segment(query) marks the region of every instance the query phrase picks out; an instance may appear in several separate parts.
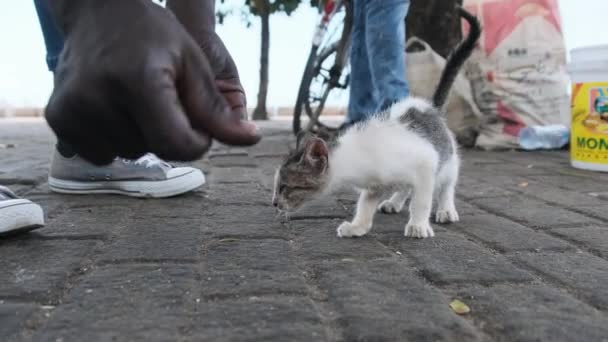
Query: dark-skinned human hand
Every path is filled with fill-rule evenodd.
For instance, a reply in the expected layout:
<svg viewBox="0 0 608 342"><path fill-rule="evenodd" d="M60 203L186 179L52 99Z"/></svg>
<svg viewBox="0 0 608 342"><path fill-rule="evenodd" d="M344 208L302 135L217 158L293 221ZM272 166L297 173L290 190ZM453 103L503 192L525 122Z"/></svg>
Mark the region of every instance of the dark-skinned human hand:
<svg viewBox="0 0 608 342"><path fill-rule="evenodd" d="M201 157L209 148L213 139L232 145L249 145L257 143L260 138L254 124L241 120L241 111L222 94L226 92L201 47L171 13L147 0L50 0L49 4L66 39L64 48L55 73L55 87L45 111L47 121L60 140L69 144L84 158L96 164L108 164L116 157L135 158L149 151L164 159L189 161ZM236 93L228 87L230 93Z"/></svg>
<svg viewBox="0 0 608 342"><path fill-rule="evenodd" d="M246 98L244 90L241 84L237 67L225 45L215 31L215 0L169 0L166 5L175 15L201 48L209 60L211 68L215 75L215 80L217 88L227 101L232 110L239 113L243 119L247 119L246 102Z"/></svg>

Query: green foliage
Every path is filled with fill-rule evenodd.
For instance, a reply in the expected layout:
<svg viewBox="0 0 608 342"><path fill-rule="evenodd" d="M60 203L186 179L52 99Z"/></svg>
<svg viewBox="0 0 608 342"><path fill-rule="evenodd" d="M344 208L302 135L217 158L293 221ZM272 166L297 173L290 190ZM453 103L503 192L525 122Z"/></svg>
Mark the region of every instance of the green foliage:
<svg viewBox="0 0 608 342"><path fill-rule="evenodd" d="M220 5L216 13L219 22L221 25L227 16L239 14L248 27L251 25L251 20L253 16L262 16L267 8L268 15L281 12L290 15L302 4L308 4L313 7L318 7L320 2L324 0L241 0L237 1L233 0L219 0ZM226 6L229 2L233 6ZM237 5L233 5L236 1Z"/></svg>

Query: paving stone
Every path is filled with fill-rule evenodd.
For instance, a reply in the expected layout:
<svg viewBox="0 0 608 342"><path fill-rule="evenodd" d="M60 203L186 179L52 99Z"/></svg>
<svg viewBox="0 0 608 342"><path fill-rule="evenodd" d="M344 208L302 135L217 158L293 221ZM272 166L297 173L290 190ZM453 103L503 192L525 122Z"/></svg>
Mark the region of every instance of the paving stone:
<svg viewBox="0 0 608 342"><path fill-rule="evenodd" d="M382 235L379 240L402 253L409 256L415 260L415 264L431 282L440 284L463 283L524 282L534 280L530 274L514 266L503 256L493 254L480 246L453 233L444 232L428 239L414 239L401 236Z"/></svg>
<svg viewBox="0 0 608 342"><path fill-rule="evenodd" d="M101 206L100 207L65 209L57 218L47 220L45 228L40 230L40 234L46 237L69 237L76 238L80 237L84 238L88 237L93 238L106 238L113 234L126 220L128 216L132 214L132 209L124 206Z"/></svg>
<svg viewBox="0 0 608 342"><path fill-rule="evenodd" d="M593 197L586 193L570 191L549 186L539 181L532 180L526 184L526 187L518 187L516 190L524 195L542 199L542 200L562 206L575 208L591 206L596 206L604 204L604 201Z"/></svg>
<svg viewBox="0 0 608 342"><path fill-rule="evenodd" d="M38 186L26 195L28 199L41 205L45 211L60 209L61 212L76 209L96 209L102 207L123 207L132 210L142 204L148 202L145 200L116 195L103 195L101 194L92 196L90 195L67 195L50 192L48 184L45 183Z"/></svg>
<svg viewBox="0 0 608 342"><path fill-rule="evenodd" d="M532 176L529 178L534 179L551 186L572 191L589 193L590 192L603 192L608 191L608 185L605 178L606 176L601 173L594 173L595 178L585 178L578 176L559 174L539 176Z"/></svg>
<svg viewBox="0 0 608 342"><path fill-rule="evenodd" d="M278 239L287 240L289 237L289 231L281 222L267 223L253 223L249 224L241 223L220 223L209 221L205 221L201 228L204 240L215 239L236 239L240 240L255 239Z"/></svg>
<svg viewBox="0 0 608 342"><path fill-rule="evenodd" d="M462 220L466 219L469 215L480 215L478 214L485 212L479 208L478 207L467 202L457 197L455 201L457 212L458 210L459 216Z"/></svg>
<svg viewBox="0 0 608 342"><path fill-rule="evenodd" d="M240 168L258 168L258 162L254 158L237 154L237 155L218 156L214 156L205 161L205 164L209 166L205 168L207 169L210 167L215 168L231 168L235 167Z"/></svg>
<svg viewBox="0 0 608 342"><path fill-rule="evenodd" d="M281 221L274 207L267 205L235 205L230 204L226 205L218 205L210 208L205 212L203 213L202 217L210 222L219 223L262 224L273 224Z"/></svg>
<svg viewBox="0 0 608 342"><path fill-rule="evenodd" d="M259 144L250 148L249 151L252 156L263 155L273 155L284 156L288 154L290 144L295 144L295 138L290 138L289 143L286 143L286 139L280 136L278 137L270 138L266 138L262 140Z"/></svg>
<svg viewBox="0 0 608 342"><path fill-rule="evenodd" d="M360 238L352 239L345 239L337 237L336 233L336 229L342 221L338 220L329 221L325 220L309 220L307 221L290 222L290 226L293 232L298 237L295 239L297 250L297 255L304 260L316 263L327 260L337 260L350 259L365 260L395 256L395 254L377 241L372 235Z"/></svg>
<svg viewBox="0 0 608 342"><path fill-rule="evenodd" d="M202 192L203 200L207 201L219 206L232 205L247 205L270 206L272 199L272 192L259 186L252 186L241 184L217 184L203 190Z"/></svg>
<svg viewBox="0 0 608 342"><path fill-rule="evenodd" d="M128 207L132 209L136 206L137 210L133 211L131 216L132 220L158 220L167 219L170 223L172 219L187 219L194 220L200 218L205 213L207 209L212 203L201 196L201 192L194 192L177 197L161 199L147 199L131 203Z"/></svg>
<svg viewBox="0 0 608 342"><path fill-rule="evenodd" d="M490 339L500 341L608 341L608 319L596 310L560 291L541 285L497 285L491 287L473 286L454 291L453 296L466 303L471 309L470 319L488 335Z"/></svg>
<svg viewBox="0 0 608 342"><path fill-rule="evenodd" d="M27 327L27 321L39 307L38 305L27 303L13 303L0 301L0 335L4 341L12 340L12 337L16 337L21 331Z"/></svg>
<svg viewBox="0 0 608 342"><path fill-rule="evenodd" d="M175 260L196 261L202 249L202 237L201 230L204 224L200 218L189 219L185 218L173 218L165 220L128 220L118 232L119 236L107 244L98 257L102 262L109 262L123 260L139 260L143 261L152 260Z"/></svg>
<svg viewBox="0 0 608 342"><path fill-rule="evenodd" d="M205 158L209 160L227 158L244 157L248 157L249 153L247 149L235 148L227 148L229 149L211 151Z"/></svg>
<svg viewBox="0 0 608 342"><path fill-rule="evenodd" d="M366 262L343 262L327 265L318 269L318 281L320 289L327 293L327 300L335 310L332 314L331 320L336 321L343 331L342 341L387 341L398 340L421 341L477 341L482 339L467 321L453 313L449 307L449 299L417 277L414 269L396 261L381 260Z"/></svg>
<svg viewBox="0 0 608 342"><path fill-rule="evenodd" d="M87 263L88 258L93 252L98 243L93 241L75 240L48 240L34 239L27 235L19 238L0 240L0 293L0 297L16 298L46 302L54 302L59 299L62 291L68 284L69 277L80 272L81 266Z"/></svg>
<svg viewBox="0 0 608 342"><path fill-rule="evenodd" d="M461 150L462 167L470 165L475 166L496 164L501 165L505 164L504 160L498 158L499 154L495 153L490 153L486 151L464 149L466 150Z"/></svg>
<svg viewBox="0 0 608 342"><path fill-rule="evenodd" d="M483 165L484 173L489 175L514 176L526 177L535 176L540 176L554 174L555 163L551 163L551 166L547 165L521 164L517 164L503 163L499 164Z"/></svg>
<svg viewBox="0 0 608 342"><path fill-rule="evenodd" d="M8 157L0 153L0 160L3 160L2 166L0 166L0 184L9 185L17 184L34 185L44 181L48 176L48 160L43 160L36 158L24 158L24 156L31 155L31 152L23 151L18 151L24 154L18 154L12 157Z"/></svg>
<svg viewBox="0 0 608 342"><path fill-rule="evenodd" d="M513 195L513 192L504 189L484 182L481 182L478 178L462 176L459 180L459 184L456 189L457 196L461 196L465 198L470 199L492 197L500 197L509 196Z"/></svg>
<svg viewBox="0 0 608 342"><path fill-rule="evenodd" d="M259 169L251 167L236 167L222 168L214 167L209 170L209 174L207 175L207 179L210 184L236 184L259 183L262 177Z"/></svg>
<svg viewBox="0 0 608 342"><path fill-rule="evenodd" d="M580 253L572 252L568 253L524 253L516 255L514 258L517 262L532 268L544 276L555 280L566 286L578 296L583 299L588 303L603 310L608 311L608 280L608 261L586 253L578 252Z"/></svg>
<svg viewBox="0 0 608 342"><path fill-rule="evenodd" d="M205 270L221 271L246 270L255 270L279 272L299 272L294 261L293 248L290 242L283 240L274 239L252 240L242 240L229 238L229 239L211 241L206 243L206 252L203 261L203 266Z"/></svg>
<svg viewBox="0 0 608 342"><path fill-rule="evenodd" d="M226 238L208 242L207 249L202 265L202 293L205 298L239 297L255 295L259 296L269 294L305 294L307 290L303 274L296 265L291 245L288 241L274 239L252 240L243 240L232 238Z"/></svg>
<svg viewBox="0 0 608 342"><path fill-rule="evenodd" d="M211 270L205 270L202 275L201 286L202 286L201 297L210 300L228 298L245 298L251 296L284 295L296 295L303 296L307 295L308 289L303 274L295 270L291 272L256 270L243 269L237 270L221 271Z"/></svg>
<svg viewBox="0 0 608 342"><path fill-rule="evenodd" d="M521 189L524 185L528 185L529 183L534 182L533 176L527 175L519 175L491 173L484 170L471 175L480 181L486 184L512 192L516 192Z"/></svg>
<svg viewBox="0 0 608 342"><path fill-rule="evenodd" d="M311 300L304 298L282 297L259 297L253 296L248 298L217 301L200 304L194 322L195 329L192 335L194 340L205 341L321 341L326 340L326 334L322 319L317 312Z"/></svg>
<svg viewBox="0 0 608 342"><path fill-rule="evenodd" d="M523 251L562 250L573 249L573 246L561 240L523 226L512 221L486 213L470 214L460 221L446 227L452 231L460 231L473 236L495 249L502 252Z"/></svg>
<svg viewBox="0 0 608 342"><path fill-rule="evenodd" d="M549 205L541 201L518 195L520 196L487 198L474 200L470 201L485 210L491 213L507 217L512 220L530 227L547 228L551 228L556 225L580 224L585 223L599 223L596 220L569 210Z"/></svg>
<svg viewBox="0 0 608 342"><path fill-rule="evenodd" d="M214 149L207 155L208 159L213 159L217 157L222 158L220 157L241 156L248 156L249 154L249 149L247 148L241 148L228 146L224 145L225 147L226 148Z"/></svg>
<svg viewBox="0 0 608 342"><path fill-rule="evenodd" d="M338 218L344 219L353 215L348 208L341 204L333 198L324 198L324 199L313 201L309 203L296 212L290 215L290 220L315 219L327 218L331 219Z"/></svg>
<svg viewBox="0 0 608 342"><path fill-rule="evenodd" d="M83 277L77 286L70 290L63 303L53 312L46 325L33 338L38 341L110 341L114 340L145 341L167 341L184 340L183 336L193 329L192 318L196 309L197 287L197 273L193 266L181 265L111 265L94 269Z"/></svg>
<svg viewBox="0 0 608 342"><path fill-rule="evenodd" d="M573 207L572 210L589 216L594 217L604 222L608 223L608 210L605 208L608 208L608 204L603 204L598 201L598 205L594 206L585 206Z"/></svg>
<svg viewBox="0 0 608 342"><path fill-rule="evenodd" d="M548 167L554 167L557 165L565 166L569 167L569 158L566 152L550 152L546 153L542 151L529 152L521 151L506 151L499 154L495 157L508 162L504 164L530 165ZM487 152L489 154L493 154L495 153Z"/></svg>
<svg viewBox="0 0 608 342"><path fill-rule="evenodd" d="M570 241L574 241L580 245L591 250L604 258L608 259L608 228L601 226L596 227L566 228L550 230L551 232L565 238Z"/></svg>

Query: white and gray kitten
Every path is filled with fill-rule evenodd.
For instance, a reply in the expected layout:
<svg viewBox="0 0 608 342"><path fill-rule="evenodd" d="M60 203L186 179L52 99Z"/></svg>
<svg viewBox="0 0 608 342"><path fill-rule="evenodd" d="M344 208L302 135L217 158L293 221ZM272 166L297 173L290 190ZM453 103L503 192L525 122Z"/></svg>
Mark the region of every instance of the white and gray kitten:
<svg viewBox="0 0 608 342"><path fill-rule="evenodd" d="M337 232L339 237L363 236L371 230L375 211L380 210L386 213L399 213L411 193L409 221L405 227L405 236L423 238L435 236L429 221L434 197L437 204L435 216L438 223L457 222L459 218L454 201L455 188L458 178L460 161L455 140L446 123L443 108L458 71L471 53L482 31L478 19L459 7L460 14L470 25L471 29L465 40L456 48L448 59L432 101L411 97L394 104L389 110L347 130L331 146L320 137L310 134L299 134L296 149L290 153L276 172L272 204L282 211L294 211L308 201L346 186L361 190L354 219L339 226ZM392 191L390 199L382 201L383 196Z"/></svg>

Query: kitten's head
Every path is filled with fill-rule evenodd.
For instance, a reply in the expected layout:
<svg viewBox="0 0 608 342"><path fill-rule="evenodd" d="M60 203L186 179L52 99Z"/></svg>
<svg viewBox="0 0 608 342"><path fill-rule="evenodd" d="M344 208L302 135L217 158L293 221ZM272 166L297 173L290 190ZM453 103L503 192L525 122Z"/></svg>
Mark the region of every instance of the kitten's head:
<svg viewBox="0 0 608 342"><path fill-rule="evenodd" d="M323 191L325 185L328 177L329 157L329 152L326 142L317 136L309 133L300 133L298 137L295 151L291 151L282 164L277 170L275 176L272 204L280 210L288 212L293 211L299 208L305 203L311 200Z"/></svg>

